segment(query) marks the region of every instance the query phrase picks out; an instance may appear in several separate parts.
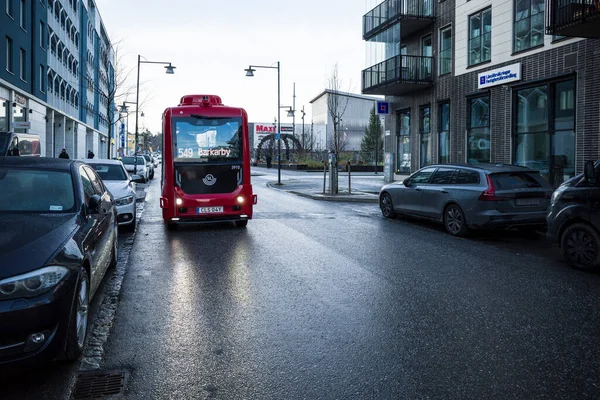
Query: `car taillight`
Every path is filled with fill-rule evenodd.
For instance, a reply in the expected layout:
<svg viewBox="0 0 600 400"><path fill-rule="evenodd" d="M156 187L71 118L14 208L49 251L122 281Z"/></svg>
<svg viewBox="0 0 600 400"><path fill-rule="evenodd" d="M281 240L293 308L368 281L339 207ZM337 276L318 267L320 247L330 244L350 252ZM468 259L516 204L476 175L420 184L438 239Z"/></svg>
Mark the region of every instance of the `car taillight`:
<svg viewBox="0 0 600 400"><path fill-rule="evenodd" d="M488 175L486 175L487 183L487 189L481 193L478 200L483 201L498 201L507 200L506 198L498 197L496 193L495 187L491 177Z"/></svg>

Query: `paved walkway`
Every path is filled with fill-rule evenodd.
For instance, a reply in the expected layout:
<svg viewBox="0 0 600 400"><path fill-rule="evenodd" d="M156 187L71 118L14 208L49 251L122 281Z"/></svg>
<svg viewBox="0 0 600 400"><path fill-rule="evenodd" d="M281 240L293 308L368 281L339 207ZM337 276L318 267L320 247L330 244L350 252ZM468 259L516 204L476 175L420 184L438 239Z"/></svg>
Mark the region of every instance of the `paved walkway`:
<svg viewBox="0 0 600 400"><path fill-rule="evenodd" d="M301 196L311 198L317 200L332 201L377 203L379 191L388 182L384 182L382 172L375 174L372 172L356 172L351 174L349 188L348 176L348 172L339 172L338 179L338 194L331 194L329 190L329 174L327 174L324 192L323 185L324 181L322 172L308 172L292 179L288 177L281 180L281 185L277 185L277 181L273 181L266 183L269 187L289 192ZM395 183L400 184L406 176L395 175ZM260 173L260 169L256 172Z"/></svg>

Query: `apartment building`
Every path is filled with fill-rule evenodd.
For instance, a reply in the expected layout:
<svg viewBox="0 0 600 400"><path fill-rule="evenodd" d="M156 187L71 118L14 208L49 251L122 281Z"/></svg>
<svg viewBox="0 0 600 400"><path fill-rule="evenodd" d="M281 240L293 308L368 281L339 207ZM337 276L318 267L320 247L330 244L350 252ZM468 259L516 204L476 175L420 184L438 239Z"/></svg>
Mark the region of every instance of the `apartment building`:
<svg viewBox="0 0 600 400"><path fill-rule="evenodd" d="M584 160L600 158L600 99L596 93L600 82L600 29L592 25L600 23L600 7L582 7L580 0L508 0L387 0L374 7L363 16L363 37L367 43L367 67L362 73L362 93L385 95L393 111L386 121L385 151L393 155L396 173L409 173L431 163L459 162L516 164L536 168L555 186L582 170Z"/></svg>
<svg viewBox="0 0 600 400"><path fill-rule="evenodd" d="M85 158L88 149L102 157L107 157L111 141L108 135L108 127L114 116L114 106L109 104L110 93L113 89L114 66L114 53L94 0L4 0L3 8L0 12L0 131L11 131L39 136L42 156L56 157L64 147L72 158Z"/></svg>

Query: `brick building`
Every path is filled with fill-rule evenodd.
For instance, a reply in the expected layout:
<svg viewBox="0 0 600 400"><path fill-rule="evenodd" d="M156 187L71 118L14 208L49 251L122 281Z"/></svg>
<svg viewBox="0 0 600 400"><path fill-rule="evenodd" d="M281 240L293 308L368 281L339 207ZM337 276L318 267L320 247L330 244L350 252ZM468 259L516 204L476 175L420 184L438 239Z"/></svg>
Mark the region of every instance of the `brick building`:
<svg viewBox="0 0 600 400"><path fill-rule="evenodd" d="M372 8L363 18L363 37L367 42L368 68L362 72L362 93L385 95L393 111L386 121L386 128L391 134L385 137L385 151L393 154L396 174L412 172L426 165L439 162L500 163L524 165L540 170L552 185L557 185L582 170L584 160L600 158L600 39L600 31L588 22L600 15L600 9L586 10L585 19L581 20L582 13L564 7L570 1L545 0L444 0L387 0Z"/></svg>

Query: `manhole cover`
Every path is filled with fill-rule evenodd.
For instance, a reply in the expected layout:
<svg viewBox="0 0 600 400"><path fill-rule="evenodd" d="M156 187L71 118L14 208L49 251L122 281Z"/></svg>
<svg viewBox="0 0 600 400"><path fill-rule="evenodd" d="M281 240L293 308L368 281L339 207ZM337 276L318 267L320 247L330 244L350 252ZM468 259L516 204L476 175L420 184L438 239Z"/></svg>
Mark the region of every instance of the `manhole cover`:
<svg viewBox="0 0 600 400"><path fill-rule="evenodd" d="M106 396L118 395L122 393L125 382L125 373L118 371L90 371L90 372L79 373L73 396L73 400L88 399L93 399L102 398Z"/></svg>

